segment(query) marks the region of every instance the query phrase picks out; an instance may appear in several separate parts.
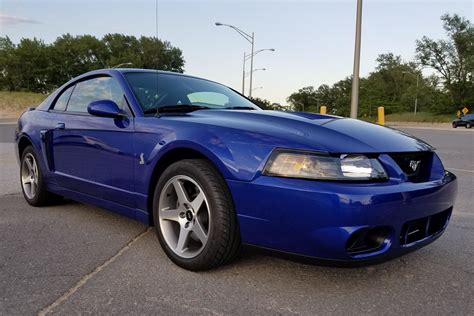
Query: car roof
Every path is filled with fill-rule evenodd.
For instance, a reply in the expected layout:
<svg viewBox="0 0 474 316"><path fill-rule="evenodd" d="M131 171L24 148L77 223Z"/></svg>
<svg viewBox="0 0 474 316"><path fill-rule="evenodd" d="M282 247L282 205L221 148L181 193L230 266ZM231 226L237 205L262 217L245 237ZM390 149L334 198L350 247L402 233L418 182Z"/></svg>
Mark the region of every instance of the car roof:
<svg viewBox="0 0 474 316"><path fill-rule="evenodd" d="M154 69L132 68L103 68L105 69L100 69L87 72L76 77L70 80L68 83L74 81L80 80L83 78L96 75L102 75L106 74L111 75L118 72L122 74L131 73L154 73L170 75L183 77L190 78L198 79L207 81L222 85L223 84L211 80L190 75L177 72L160 70Z"/></svg>
<svg viewBox="0 0 474 316"><path fill-rule="evenodd" d="M185 74L178 72L160 70L154 69L132 68L131 68L106 68L102 69L99 69L87 72L76 77L73 80L79 79L83 77L87 77L93 75L107 74L111 74L115 72L119 72L123 74L130 73L155 73L173 75L185 77L195 78L197 79L208 80L206 79L197 77Z"/></svg>
<svg viewBox="0 0 474 316"><path fill-rule="evenodd" d="M223 84L210 80L177 72L159 70L155 69L131 68L106 68L102 69L99 69L87 72L73 78L55 90L47 99L54 99L58 93L62 91L68 86L89 77L95 76L108 75L112 76L115 73L119 73L123 74L130 73L157 73L196 79L203 80L225 86ZM44 102L38 106L37 109L45 109L50 106L50 102ZM238 92L231 88L227 86L230 90L231 89L238 93Z"/></svg>

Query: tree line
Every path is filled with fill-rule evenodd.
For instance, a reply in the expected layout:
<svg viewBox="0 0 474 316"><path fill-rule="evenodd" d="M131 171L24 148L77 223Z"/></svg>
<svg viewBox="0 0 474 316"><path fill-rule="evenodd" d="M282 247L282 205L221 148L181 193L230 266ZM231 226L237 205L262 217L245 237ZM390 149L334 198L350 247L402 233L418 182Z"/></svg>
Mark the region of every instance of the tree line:
<svg viewBox="0 0 474 316"><path fill-rule="evenodd" d="M447 39L435 40L425 37L416 41L416 58L411 61L404 61L401 57L391 53L378 55L376 69L360 81L359 116L373 116L378 106L383 105L388 113L413 111L416 98L418 110L440 114L453 112L465 106L469 108L474 104L474 26L468 19L457 15L444 14L441 18ZM157 69L182 72L185 64L182 51L168 42L154 37L138 37L119 34L108 34L100 39L90 35L73 36L68 33L59 37L49 45L38 39L23 39L16 45L7 37L0 37L0 90L48 93L72 78L88 71L120 65L141 68ZM329 113L345 116L349 116L352 78L348 76L332 85L307 86L290 95L287 100L292 110L318 112L320 105L326 105ZM254 102L267 109L285 109L287 108L264 99L254 98ZM434 69L434 75L423 76L423 68Z"/></svg>
<svg viewBox="0 0 474 316"><path fill-rule="evenodd" d="M417 110L439 114L446 113L453 113L465 106L469 108L474 104L474 26L469 20L458 15L445 14L441 18L448 39L436 40L425 37L416 41L416 56L414 61L403 61L401 57L390 53L378 55L376 69L360 81L359 116L373 116L378 106L384 106L387 113L405 112L414 111L414 100L418 99ZM347 77L330 86L325 83L317 88L313 86L304 87L289 96L287 100L293 110L317 112L320 105L326 105L329 113L345 116L349 115L350 109L352 77ZM423 68L432 68L435 74L425 77L422 72Z"/></svg>
<svg viewBox="0 0 474 316"><path fill-rule="evenodd" d="M47 44L43 41L35 38L31 39L23 38L18 44L14 44L8 37L0 37L0 90L17 91L28 91L44 93L48 93L74 77L92 70L104 68L110 68L121 64L128 67L168 70L182 73L185 63L181 49L172 46L169 42L161 40L155 37L138 37L119 34L108 34L100 39L90 35L73 36L68 33L59 37L52 44Z"/></svg>

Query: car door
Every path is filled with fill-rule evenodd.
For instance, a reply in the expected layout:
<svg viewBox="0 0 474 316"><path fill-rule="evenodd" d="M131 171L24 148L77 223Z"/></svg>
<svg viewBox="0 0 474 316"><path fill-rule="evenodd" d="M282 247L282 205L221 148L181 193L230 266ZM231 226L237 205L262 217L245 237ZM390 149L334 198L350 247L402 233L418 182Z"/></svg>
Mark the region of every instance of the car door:
<svg viewBox="0 0 474 316"><path fill-rule="evenodd" d="M102 76L87 79L76 83L71 93L64 111L55 111L54 121L55 127L52 133L52 150L57 184L61 187L95 197L107 200L130 207L134 207L134 173L133 134L134 130L133 119L122 89L119 83L114 77ZM117 119L104 117L90 116L86 110L90 102L106 99L115 101L127 115Z"/></svg>

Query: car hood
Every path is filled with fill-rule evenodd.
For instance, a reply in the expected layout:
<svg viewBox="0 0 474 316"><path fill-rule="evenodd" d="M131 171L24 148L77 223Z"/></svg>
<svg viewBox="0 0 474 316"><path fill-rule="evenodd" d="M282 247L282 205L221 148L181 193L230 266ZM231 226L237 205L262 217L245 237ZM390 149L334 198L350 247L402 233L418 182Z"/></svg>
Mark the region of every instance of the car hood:
<svg viewBox="0 0 474 316"><path fill-rule="evenodd" d="M183 120L230 129L235 129L252 136L255 141L275 146L287 146L295 148L318 150L336 153L378 153L428 151L433 149L430 145L416 138L398 130L358 120L328 115L313 114L300 112L287 112L259 110L255 111L211 110L202 110L193 112L183 116L171 116L161 117L164 119Z"/></svg>

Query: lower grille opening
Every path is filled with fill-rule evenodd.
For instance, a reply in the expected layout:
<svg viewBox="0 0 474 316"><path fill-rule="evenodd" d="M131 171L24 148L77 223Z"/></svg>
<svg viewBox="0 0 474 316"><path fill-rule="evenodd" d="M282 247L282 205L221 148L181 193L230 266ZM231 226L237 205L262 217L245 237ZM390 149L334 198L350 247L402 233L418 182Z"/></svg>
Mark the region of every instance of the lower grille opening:
<svg viewBox="0 0 474 316"><path fill-rule="evenodd" d="M429 227L428 232L429 235L435 234L439 232L444 229L449 219L451 212L451 210L448 211L450 212L446 211L433 215L431 218Z"/></svg>
<svg viewBox="0 0 474 316"><path fill-rule="evenodd" d="M428 218L425 218L421 219L409 222L405 229L407 230L402 233L404 235L405 243L408 244L422 239L426 237L427 236L426 231L427 226L428 222Z"/></svg>
<svg viewBox="0 0 474 316"><path fill-rule="evenodd" d="M346 246L346 250L349 255L354 255L365 254L377 251L382 247L390 232L390 228L385 226L377 226L379 227L365 228L361 229L353 233L348 240Z"/></svg>
<svg viewBox="0 0 474 316"><path fill-rule="evenodd" d="M446 226L449 220L451 213L452 209L451 208L444 211L431 216L426 217L414 220L407 222L403 225L402 230L400 236L400 245L408 245L441 232Z"/></svg>

